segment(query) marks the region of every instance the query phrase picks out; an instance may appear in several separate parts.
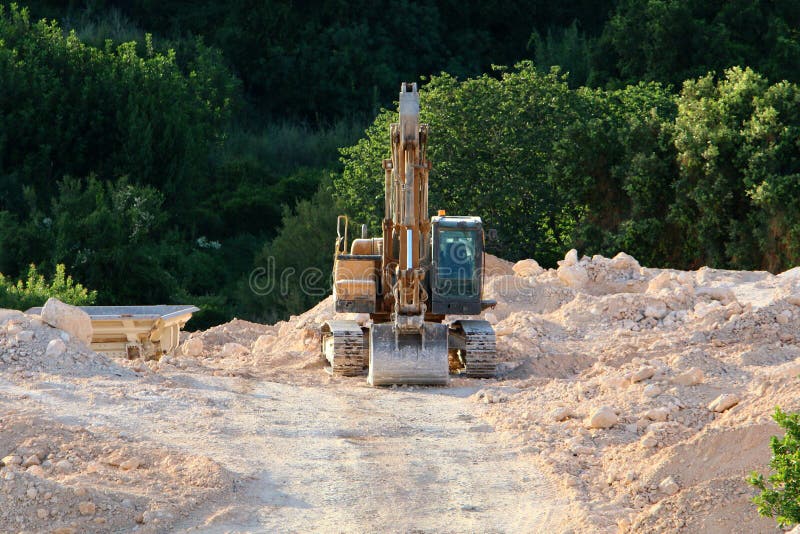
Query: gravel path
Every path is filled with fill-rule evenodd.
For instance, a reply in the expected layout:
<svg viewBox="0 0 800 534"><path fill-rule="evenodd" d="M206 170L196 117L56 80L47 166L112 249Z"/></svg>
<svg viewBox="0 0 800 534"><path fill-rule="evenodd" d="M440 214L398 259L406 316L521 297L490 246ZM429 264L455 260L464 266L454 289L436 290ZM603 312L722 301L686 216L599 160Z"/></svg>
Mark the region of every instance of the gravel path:
<svg viewBox="0 0 800 534"><path fill-rule="evenodd" d="M543 477L532 458L479 418L482 406L466 400L477 388L372 389L356 378L337 384L310 387L178 373L170 377L169 386L131 381L99 380L79 389L50 381L30 389L4 384L7 393L23 394L58 421L77 426L115 428L132 441L147 440L161 447L210 456L238 477L233 493L214 503L205 503L170 529L179 532L366 532L490 532L557 531L567 511L567 502L557 500L555 486Z"/></svg>

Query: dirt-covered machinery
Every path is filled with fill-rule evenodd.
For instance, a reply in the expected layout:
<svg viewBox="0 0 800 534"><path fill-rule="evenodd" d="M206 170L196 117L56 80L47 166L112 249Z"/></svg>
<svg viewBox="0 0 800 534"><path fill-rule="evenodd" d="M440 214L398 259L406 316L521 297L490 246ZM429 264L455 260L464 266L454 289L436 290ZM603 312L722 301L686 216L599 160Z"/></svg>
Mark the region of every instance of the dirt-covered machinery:
<svg viewBox="0 0 800 534"><path fill-rule="evenodd" d="M337 222L333 288L336 313L369 313L370 320L362 325L354 320L331 320L322 326L321 349L330 373L347 376L360 375L368 368L368 382L372 385L405 384L447 384L450 371L472 377L492 377L495 372L495 334L490 324L479 318L447 321L447 315L474 316L496 303L482 300L484 249L484 233L481 218L470 216L446 216L443 210L430 219L428 209L428 177L431 165L426 156L428 125L419 123L419 95L416 84L403 83L399 99L399 121L390 127L391 158L383 162L385 173L385 215L382 225L382 236L370 238L363 226L361 236L348 244L348 218L341 215Z"/></svg>

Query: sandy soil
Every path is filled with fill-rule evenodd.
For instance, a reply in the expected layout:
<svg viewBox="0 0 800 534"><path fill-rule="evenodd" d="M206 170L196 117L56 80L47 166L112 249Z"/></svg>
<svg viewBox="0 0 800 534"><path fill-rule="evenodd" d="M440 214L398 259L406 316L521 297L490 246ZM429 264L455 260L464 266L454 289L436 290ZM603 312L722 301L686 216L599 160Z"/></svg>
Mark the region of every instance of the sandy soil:
<svg viewBox="0 0 800 534"><path fill-rule="evenodd" d="M768 439L779 430L769 418L775 406L800 410L800 269L781 274L704 270L684 272L642 268L631 256L580 258L572 251L557 270L543 270L531 259L514 265L490 257L487 296L498 300L497 308L484 314L497 330L501 372L497 380L453 379L450 388L368 388L362 378L332 378L325 373L317 353L319 325L332 315L330 298L305 314L273 326L236 321L187 336L179 351L156 362L112 360L96 353L32 316L0 310L0 532L265 532L270 531L533 532L778 532L773 521L756 515L744 477L753 469L764 470L769 459ZM46 354L53 339L66 344L63 355Z"/></svg>

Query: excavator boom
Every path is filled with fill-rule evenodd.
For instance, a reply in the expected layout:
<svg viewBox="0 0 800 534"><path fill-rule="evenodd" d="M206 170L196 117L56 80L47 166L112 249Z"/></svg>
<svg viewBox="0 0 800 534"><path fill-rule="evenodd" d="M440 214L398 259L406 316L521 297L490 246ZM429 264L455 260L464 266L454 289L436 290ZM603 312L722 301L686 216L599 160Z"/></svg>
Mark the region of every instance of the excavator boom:
<svg viewBox="0 0 800 534"><path fill-rule="evenodd" d="M369 366L368 383L372 385L399 383L428 384L446 384L449 376L447 338L449 329L444 324L424 321L429 297L424 285L426 268L429 263L430 225L428 221L428 175L430 164L426 157L427 136L428 126L419 122L419 95L416 84L403 83L399 97L399 121L390 127L392 158L384 161L385 177L386 210L383 227L383 287L391 287L393 305L389 322L371 326L369 334Z"/></svg>

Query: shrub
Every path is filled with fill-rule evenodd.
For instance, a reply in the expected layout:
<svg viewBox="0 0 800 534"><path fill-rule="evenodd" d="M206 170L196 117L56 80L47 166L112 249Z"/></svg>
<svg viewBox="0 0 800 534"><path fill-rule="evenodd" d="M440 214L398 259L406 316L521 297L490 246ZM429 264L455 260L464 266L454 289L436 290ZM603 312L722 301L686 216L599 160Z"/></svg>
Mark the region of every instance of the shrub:
<svg viewBox="0 0 800 534"><path fill-rule="evenodd" d="M790 413L784 412L777 407L773 417L780 427L786 431L783 438L772 436L770 444L772 455L769 466L774 473L765 480L762 474L753 472L748 479L749 483L761 490L760 494L753 498L753 502L757 505L759 514L766 517L773 517L782 527L796 523L800 523L800 412Z"/></svg>
<svg viewBox="0 0 800 534"><path fill-rule="evenodd" d="M50 297L54 297L66 303L74 305L88 305L94 303L97 295L95 291L88 290L79 283L74 282L71 276L66 275L65 265L61 264L57 265L55 273L50 281L46 280L45 276L38 271L36 265L30 264L26 281L20 280L15 283L0 274L0 308L6 308L24 310L37 306L42 306Z"/></svg>

